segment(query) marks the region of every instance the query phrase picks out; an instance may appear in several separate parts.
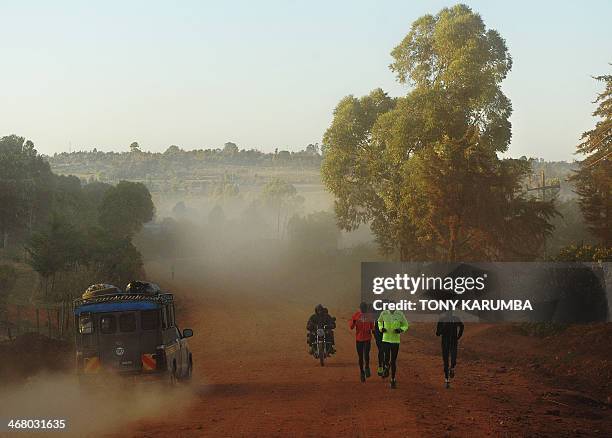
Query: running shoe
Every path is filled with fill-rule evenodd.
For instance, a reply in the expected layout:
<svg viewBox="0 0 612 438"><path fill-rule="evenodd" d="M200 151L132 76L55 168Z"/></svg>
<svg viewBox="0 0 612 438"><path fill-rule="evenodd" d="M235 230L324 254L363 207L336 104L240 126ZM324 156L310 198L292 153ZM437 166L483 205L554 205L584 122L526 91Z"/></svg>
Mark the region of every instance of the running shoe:
<svg viewBox="0 0 612 438"><path fill-rule="evenodd" d="M380 367L380 365L377 369L377 375L382 377L383 375L383 367Z"/></svg>
<svg viewBox="0 0 612 438"><path fill-rule="evenodd" d="M389 376L389 368L387 367L385 367L383 372L383 376L381 377L386 378Z"/></svg>
<svg viewBox="0 0 612 438"><path fill-rule="evenodd" d="M392 379L390 383L390 385L392 389L396 389L396 386L397 384L395 379Z"/></svg>
<svg viewBox="0 0 612 438"><path fill-rule="evenodd" d="M366 367L365 370L365 377L368 378L371 376L371 371L369 367Z"/></svg>
<svg viewBox="0 0 612 438"><path fill-rule="evenodd" d="M446 389L450 388L450 380L449 378L445 378L445 388L448 388Z"/></svg>
<svg viewBox="0 0 612 438"><path fill-rule="evenodd" d="M366 376L364 372L362 370L360 373L360 378L361 382L365 382L366 380Z"/></svg>

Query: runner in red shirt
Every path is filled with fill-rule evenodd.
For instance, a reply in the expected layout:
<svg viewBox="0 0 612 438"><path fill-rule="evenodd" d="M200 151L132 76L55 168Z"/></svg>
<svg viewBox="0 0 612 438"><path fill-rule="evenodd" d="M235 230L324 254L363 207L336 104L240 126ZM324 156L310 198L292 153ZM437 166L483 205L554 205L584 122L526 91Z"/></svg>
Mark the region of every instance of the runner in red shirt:
<svg viewBox="0 0 612 438"><path fill-rule="evenodd" d="M371 374L369 366L369 358L371 342L371 336L374 329L374 322L371 314L368 313L368 307L367 303L363 302L360 305L360 311L358 311L353 315L349 325L351 330L356 329L356 348L359 360L360 376L361 381L364 382ZM364 361L365 363L365 370L364 367Z"/></svg>

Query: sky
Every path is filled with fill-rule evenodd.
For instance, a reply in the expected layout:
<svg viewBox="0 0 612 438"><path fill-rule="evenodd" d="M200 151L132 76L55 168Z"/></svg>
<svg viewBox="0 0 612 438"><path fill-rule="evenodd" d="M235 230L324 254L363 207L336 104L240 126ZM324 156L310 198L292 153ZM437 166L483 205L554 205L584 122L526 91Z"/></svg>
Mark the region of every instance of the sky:
<svg viewBox="0 0 612 438"><path fill-rule="evenodd" d="M395 97L408 93L409 87L398 84L388 66L391 61L390 51L403 39L415 19L455 3L446 1L289 1L118 1L90 2L57 0L36 2L0 0L0 51L3 61L0 70L0 135L17 134L32 140L40 152L47 155L68 150L128 150L130 142L138 141L144 151L163 151L173 143L185 149L216 148L231 140L243 148L300 150L310 143L320 142L340 98L350 94L360 96L379 86ZM482 16L487 27L496 29L506 41L515 64L502 87L513 103L513 140L507 155L539 157L549 160L572 160L581 133L595 125L593 98L604 88L591 76L612 73L612 1L488 1L464 1Z"/></svg>

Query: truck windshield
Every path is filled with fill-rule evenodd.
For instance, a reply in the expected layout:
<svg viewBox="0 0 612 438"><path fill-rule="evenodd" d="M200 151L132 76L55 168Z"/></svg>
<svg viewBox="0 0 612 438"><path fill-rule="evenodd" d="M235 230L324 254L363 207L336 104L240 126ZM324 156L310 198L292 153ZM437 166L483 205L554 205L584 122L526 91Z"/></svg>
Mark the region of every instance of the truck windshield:
<svg viewBox="0 0 612 438"><path fill-rule="evenodd" d="M141 311L141 326L143 330L153 330L159 328L159 310L145 310Z"/></svg>
<svg viewBox="0 0 612 438"><path fill-rule="evenodd" d="M132 332L136 330L136 319L134 313L124 313L119 316L119 330L122 332Z"/></svg>

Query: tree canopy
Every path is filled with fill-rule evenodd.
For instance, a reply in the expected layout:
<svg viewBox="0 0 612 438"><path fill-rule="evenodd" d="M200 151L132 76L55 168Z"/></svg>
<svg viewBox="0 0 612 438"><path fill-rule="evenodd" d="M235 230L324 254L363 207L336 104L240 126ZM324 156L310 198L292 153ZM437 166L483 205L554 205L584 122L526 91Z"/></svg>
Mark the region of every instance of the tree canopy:
<svg viewBox="0 0 612 438"><path fill-rule="evenodd" d="M48 164L37 152L32 142L16 135L1 137L0 139L0 247L6 246L12 233L19 234L32 229L39 223L46 220L46 211L51 198L51 190L53 183L53 175Z"/></svg>
<svg viewBox="0 0 612 438"><path fill-rule="evenodd" d="M580 168L574 177L576 184L581 209L591 232L600 240L603 245L608 247L612 246L612 75L596 76L596 80L603 82L605 86L604 91L598 95L595 102L599 104L593 115L599 118L594 128L582 134L582 141L577 147L577 153L587 155L581 163Z"/></svg>
<svg viewBox="0 0 612 438"><path fill-rule="evenodd" d="M155 208L148 190L144 184L122 181L120 183L106 191L99 208L100 214L100 225L106 229L109 233L115 236L125 238L132 238L134 234L140 230L143 224L152 220L154 215Z"/></svg>
<svg viewBox="0 0 612 438"><path fill-rule="evenodd" d="M295 251L300 254L311 255L318 255L328 253L332 253L337 250L338 244L340 237L340 231L336 225L333 213L325 211L318 211L303 217L295 214L289 221L287 227L287 231L289 242Z"/></svg>
<svg viewBox="0 0 612 438"><path fill-rule="evenodd" d="M279 238L283 236L288 220L289 215L297 210L304 200L297 192L296 187L281 178L274 178L267 183L263 188L262 193L262 198L266 205L277 212L277 232Z"/></svg>
<svg viewBox="0 0 612 438"><path fill-rule="evenodd" d="M463 4L420 18L413 23L410 32L392 52L394 60L390 67L401 83L409 83L413 86L406 96L394 99L378 88L363 98L346 97L336 106L332 123L324 136L323 181L336 197L335 206L339 226L350 231L363 223L369 223L382 250L387 253L397 252L402 260L514 259L534 256L552 228L547 220L554 214L554 205L527 198L519 182L531 171L527 160L500 160L496 154L507 150L511 137L511 104L499 86L513 65L505 43L497 32L486 28L480 16Z"/></svg>

